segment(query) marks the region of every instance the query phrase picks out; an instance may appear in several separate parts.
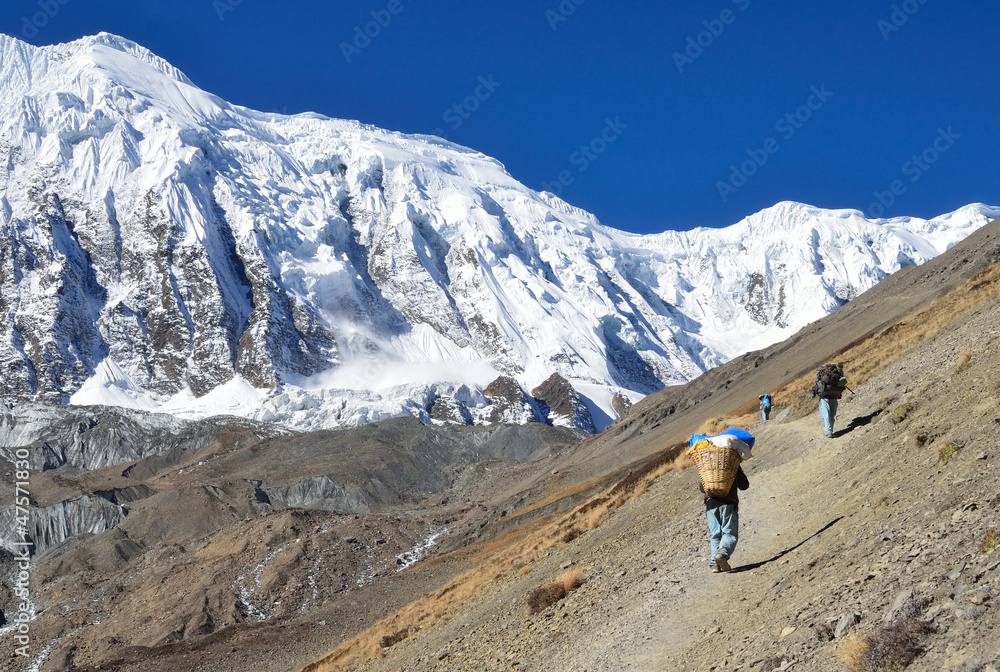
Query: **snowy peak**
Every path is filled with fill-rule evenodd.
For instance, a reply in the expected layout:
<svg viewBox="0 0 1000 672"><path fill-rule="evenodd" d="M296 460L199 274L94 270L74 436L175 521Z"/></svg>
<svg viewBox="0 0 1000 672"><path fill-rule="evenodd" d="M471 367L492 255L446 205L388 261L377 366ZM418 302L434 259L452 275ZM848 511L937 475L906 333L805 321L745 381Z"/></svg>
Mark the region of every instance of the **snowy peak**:
<svg viewBox="0 0 1000 672"><path fill-rule="evenodd" d="M929 221L907 218L868 221L855 211L824 210L783 202L730 227L642 236L604 227L589 213L518 183L496 159L431 136L412 136L313 114L283 116L235 107L199 89L170 64L128 40L104 34L42 49L0 36L0 161L0 361L5 367L4 394L10 398L155 407L187 415L232 412L305 428L342 427L404 414L466 422L545 416L524 393L550 380L567 382L559 421L585 427L588 413L598 429L614 418L613 394L621 405L668 385L681 383L743 352L774 343L853 298L905 264L923 263L1000 214L1000 209L977 205ZM508 381L501 395L485 394L490 383L502 376ZM510 397L509 410L493 401Z"/></svg>
<svg viewBox="0 0 1000 672"><path fill-rule="evenodd" d="M151 67L160 73L176 81L190 86L194 86L193 82L174 66L145 48L130 40L105 32L93 36L85 37L77 41L65 45L68 50L79 54L98 52L102 48L120 52L133 58ZM54 55L60 55L57 47L53 47ZM119 63L127 63L127 61L119 61Z"/></svg>
<svg viewBox="0 0 1000 672"><path fill-rule="evenodd" d="M10 64L19 61L36 61L35 69L40 68L44 71L57 68L64 64L71 69L80 69L80 63L89 61L96 65L100 58L93 55L114 51L137 62L131 64L129 59L121 58L117 62L123 71L131 70L135 71L142 70L137 65L142 64L151 68L161 75L190 86L195 86L180 70L147 49L130 40L105 32L96 35L84 37L73 42L43 47L37 47L7 35L0 33L0 52L3 56L3 66L4 72ZM117 71L112 67L111 72Z"/></svg>

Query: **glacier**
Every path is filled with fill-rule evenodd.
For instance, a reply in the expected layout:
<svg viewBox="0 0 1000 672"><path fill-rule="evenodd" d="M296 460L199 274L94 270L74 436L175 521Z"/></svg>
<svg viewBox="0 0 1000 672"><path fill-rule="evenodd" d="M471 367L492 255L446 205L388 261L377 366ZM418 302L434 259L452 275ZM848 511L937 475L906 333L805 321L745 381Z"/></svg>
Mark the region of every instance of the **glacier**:
<svg viewBox="0 0 1000 672"><path fill-rule="evenodd" d="M939 254L1000 214L1000 208L975 203L933 219L867 219L857 210L827 210L785 201L725 228L638 235L616 230L550 193L527 189L494 158L434 136L404 134L312 113L285 115L241 108L200 89L178 69L132 41L104 33L41 48L0 34L0 323L0 362L4 364L3 398L7 403L104 404L197 418L226 414L308 429L346 427L409 413L429 422L437 400L464 410L456 416L483 423L490 414L489 382L506 375L528 391L557 373L571 383L600 429L616 416L610 401L616 393L634 401L665 386L683 383L740 354L778 342L842 305L897 270Z"/></svg>

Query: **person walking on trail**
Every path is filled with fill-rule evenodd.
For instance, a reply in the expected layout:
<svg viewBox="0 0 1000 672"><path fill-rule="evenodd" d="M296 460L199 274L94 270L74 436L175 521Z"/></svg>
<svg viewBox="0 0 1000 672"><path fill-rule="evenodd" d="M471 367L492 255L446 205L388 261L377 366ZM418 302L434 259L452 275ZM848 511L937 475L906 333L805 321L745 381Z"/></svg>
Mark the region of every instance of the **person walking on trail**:
<svg viewBox="0 0 1000 672"><path fill-rule="evenodd" d="M770 395L766 393L759 395L758 399L763 421L767 421L772 408L772 404Z"/></svg>
<svg viewBox="0 0 1000 672"><path fill-rule="evenodd" d="M826 364L818 369L815 383L811 389L811 397L820 396L819 411L824 423L824 436L832 439L834 424L839 402L844 391L847 387L847 381L841 364Z"/></svg>
<svg viewBox="0 0 1000 672"><path fill-rule="evenodd" d="M713 573L729 572L732 568L729 562L738 541L739 517L739 503L738 490L748 490L749 482L741 467L737 467L736 477L728 493L724 496L711 496L705 493L704 486L699 481L699 490L703 493L710 536L710 568ZM701 440L707 440L716 445L723 445L736 449L743 461L752 457L750 450L753 446L755 439L750 433L739 429L731 428L718 435L714 436L692 435L690 444L693 448Z"/></svg>

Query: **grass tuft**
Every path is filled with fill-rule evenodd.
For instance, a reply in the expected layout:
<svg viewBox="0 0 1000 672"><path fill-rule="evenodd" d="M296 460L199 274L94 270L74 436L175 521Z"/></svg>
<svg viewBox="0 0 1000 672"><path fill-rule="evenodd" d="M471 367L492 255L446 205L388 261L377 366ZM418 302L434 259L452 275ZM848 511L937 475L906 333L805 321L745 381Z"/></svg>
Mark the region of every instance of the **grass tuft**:
<svg viewBox="0 0 1000 672"><path fill-rule="evenodd" d="M891 417L891 421L895 424L899 424L905 420L910 409L905 405L901 405L896 408Z"/></svg>
<svg viewBox="0 0 1000 672"><path fill-rule="evenodd" d="M533 615L546 609L565 597L567 593L563 587L557 583L553 583L535 589L529 596L527 600L527 610L529 615Z"/></svg>
<svg viewBox="0 0 1000 672"><path fill-rule="evenodd" d="M948 462L958 451L960 447L954 443L949 442L948 444L939 449L938 453L939 459L939 467L942 468L946 466Z"/></svg>
<svg viewBox="0 0 1000 672"><path fill-rule="evenodd" d="M997 528L991 528L986 533L980 545L979 552L984 555L990 552L1000 544L1000 536L999 538Z"/></svg>
<svg viewBox="0 0 1000 672"><path fill-rule="evenodd" d="M828 623L819 623L815 629L815 633L817 640L824 643L833 641L835 637L834 630Z"/></svg>
<svg viewBox="0 0 1000 672"><path fill-rule="evenodd" d="M393 646L401 641L406 640L410 635L410 631L408 627L397 631L389 635L385 635L381 640L381 648L385 649Z"/></svg>
<svg viewBox="0 0 1000 672"><path fill-rule="evenodd" d="M925 636L935 630L932 625L916 618L909 618L892 624L883 626L871 634L863 637L852 637L842 648L842 658L852 672L901 672L923 652L922 642Z"/></svg>
<svg viewBox="0 0 1000 672"><path fill-rule="evenodd" d="M564 588L567 593L571 592L582 585L582 570L578 569L572 569L567 571L558 577L557 580Z"/></svg>
<svg viewBox="0 0 1000 672"><path fill-rule="evenodd" d="M923 641L926 635L935 631L933 626L917 617L929 603L929 598L916 591L899 611L892 623L880 627L872 633L863 637L851 636L841 650L841 657L852 672L901 672L923 652Z"/></svg>
<svg viewBox="0 0 1000 672"><path fill-rule="evenodd" d="M570 543L580 536L583 532L578 528L574 527L565 533L562 538L562 542L566 543Z"/></svg>
<svg viewBox="0 0 1000 672"><path fill-rule="evenodd" d="M559 576L554 582L536 589L530 594L526 602L528 615L534 615L544 610L563 599L573 590L581 585L581 570L573 569Z"/></svg>

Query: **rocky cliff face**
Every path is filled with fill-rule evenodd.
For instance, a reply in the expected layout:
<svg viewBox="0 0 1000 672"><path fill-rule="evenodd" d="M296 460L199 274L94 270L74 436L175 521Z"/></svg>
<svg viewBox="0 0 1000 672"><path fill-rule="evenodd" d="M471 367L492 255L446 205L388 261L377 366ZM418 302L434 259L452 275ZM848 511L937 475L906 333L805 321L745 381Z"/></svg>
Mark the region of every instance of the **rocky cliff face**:
<svg viewBox="0 0 1000 672"><path fill-rule="evenodd" d="M311 114L288 117L239 108L201 90L169 64L129 40L105 34L43 49L0 35L0 263L0 360L5 398L157 408L184 398L200 398L230 383L257 389L262 399L241 413L308 428L344 426L402 414L429 415L431 401L467 385L474 396L499 373L530 389L556 374L589 392L610 417L610 395L626 390L638 396L684 381L748 349L773 343L872 286L901 265L921 263L1000 213L980 205L929 221L902 218L869 222L854 211L825 211L793 203L780 204L727 229L639 236L603 227L588 213L517 183L496 160L430 136L409 136ZM188 404L188 414L214 412L210 403Z"/></svg>
<svg viewBox="0 0 1000 672"><path fill-rule="evenodd" d="M551 424L579 429L591 433L596 432L590 411L577 392L567 380L558 374L554 374L539 386L532 390L531 394L539 403L544 419Z"/></svg>

